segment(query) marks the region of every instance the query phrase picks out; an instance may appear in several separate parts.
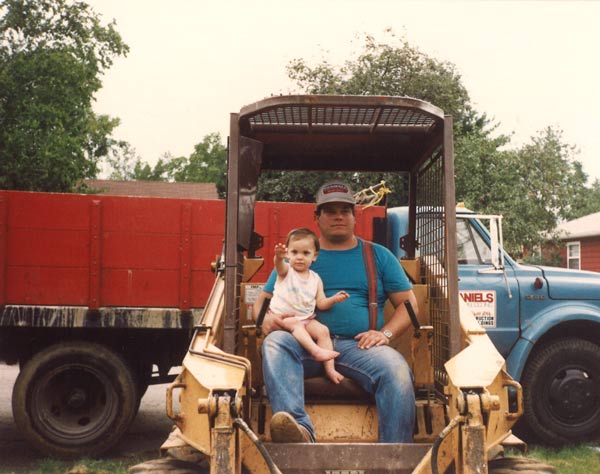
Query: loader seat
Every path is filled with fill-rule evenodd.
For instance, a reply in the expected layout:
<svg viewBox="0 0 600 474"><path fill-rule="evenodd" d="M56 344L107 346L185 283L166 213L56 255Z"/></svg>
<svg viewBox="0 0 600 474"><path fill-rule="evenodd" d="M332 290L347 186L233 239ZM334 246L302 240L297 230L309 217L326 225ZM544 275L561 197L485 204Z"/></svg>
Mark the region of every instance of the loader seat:
<svg viewBox="0 0 600 474"><path fill-rule="evenodd" d="M308 378L304 380L305 394L305 400L309 402L328 401L326 402L337 401L343 402L350 401L368 404L375 403L374 397L362 389L359 384L347 377L339 384L335 384L324 376Z"/></svg>

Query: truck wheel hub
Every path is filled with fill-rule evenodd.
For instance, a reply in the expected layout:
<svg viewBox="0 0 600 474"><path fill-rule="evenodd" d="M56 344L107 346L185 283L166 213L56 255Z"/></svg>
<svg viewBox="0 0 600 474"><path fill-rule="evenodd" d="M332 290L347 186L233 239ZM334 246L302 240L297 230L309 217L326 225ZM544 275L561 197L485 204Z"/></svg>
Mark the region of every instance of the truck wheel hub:
<svg viewBox="0 0 600 474"><path fill-rule="evenodd" d="M550 389L550 399L554 409L559 417L569 420L585 419L591 416L593 408L596 403L596 399L594 395L594 383L585 371L571 369L563 372L553 380Z"/></svg>
<svg viewBox="0 0 600 474"><path fill-rule="evenodd" d="M66 402L69 407L73 409L82 408L80 407L84 406L87 400L86 392L80 388L74 388L68 395Z"/></svg>

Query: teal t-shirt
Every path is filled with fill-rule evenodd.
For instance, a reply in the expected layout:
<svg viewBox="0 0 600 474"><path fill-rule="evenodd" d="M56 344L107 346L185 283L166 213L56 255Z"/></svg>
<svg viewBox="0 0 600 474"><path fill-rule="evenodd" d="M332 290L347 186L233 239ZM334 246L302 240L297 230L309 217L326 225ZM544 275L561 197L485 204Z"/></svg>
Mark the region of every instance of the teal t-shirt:
<svg viewBox="0 0 600 474"><path fill-rule="evenodd" d="M330 296L343 289L351 296L346 300L333 306L329 311L317 311L317 319L328 327L331 334L344 337L352 337L369 329L368 298L368 283L362 253L362 239L355 248L344 250L321 250L316 261L311 267L322 279L326 296ZM377 284L378 292L378 329L382 327L384 322L383 313L384 306L388 293L399 292L409 290L413 287L397 259L387 248L374 243L378 280ZM277 273L273 271L264 287L265 291L272 294Z"/></svg>

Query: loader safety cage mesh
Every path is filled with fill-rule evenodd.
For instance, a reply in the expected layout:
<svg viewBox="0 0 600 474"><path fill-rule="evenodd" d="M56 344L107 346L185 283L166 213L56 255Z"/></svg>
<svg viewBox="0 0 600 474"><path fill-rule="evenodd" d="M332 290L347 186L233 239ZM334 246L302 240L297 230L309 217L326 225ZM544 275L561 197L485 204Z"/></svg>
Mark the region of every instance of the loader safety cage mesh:
<svg viewBox="0 0 600 474"><path fill-rule="evenodd" d="M249 118L249 122L253 130L273 128L277 126L300 126L304 125L308 127L317 125L342 126L356 126L421 127L427 129L434 125L435 121L429 116L417 111L387 107L356 107L334 106L326 107L322 106L314 107L307 105L301 106L289 106L276 108L260 113Z"/></svg>
<svg viewBox="0 0 600 474"><path fill-rule="evenodd" d="M378 171L410 172L434 141L438 140L443 124L443 112L438 108L420 100L403 97L343 96L297 96L273 97L242 108L239 117L239 135L264 143L261 168L272 170L303 170Z"/></svg>
<svg viewBox="0 0 600 474"><path fill-rule="evenodd" d="M434 341L432 347L432 362L436 389L441 392L449 380L443 364L450 358L450 316L448 294L448 286L446 240L446 220L444 202L444 162L443 155L439 149L420 169L418 175L416 222L416 235L419 246L419 252L423 266L423 277L427 283L430 313L430 321L434 328Z"/></svg>

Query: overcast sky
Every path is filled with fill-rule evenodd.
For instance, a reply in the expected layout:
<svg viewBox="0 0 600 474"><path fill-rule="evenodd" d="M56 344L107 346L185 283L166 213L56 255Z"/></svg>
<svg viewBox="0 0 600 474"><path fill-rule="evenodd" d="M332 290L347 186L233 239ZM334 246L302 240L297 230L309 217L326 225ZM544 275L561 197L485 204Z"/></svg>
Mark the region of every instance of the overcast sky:
<svg viewBox="0 0 600 474"><path fill-rule="evenodd" d="M207 133L220 132L224 140L228 133L229 113L270 95L301 92L287 78L285 67L292 59L303 58L313 63L325 59L339 65L361 49L365 32L383 39L383 31L389 27L427 55L455 64L477 110L495 118L503 133L514 133L513 143L517 146L550 124L564 130L564 140L580 149L579 159L592 180L600 177L600 53L600 2L578 1L493 2L489 1L311 0L296 1L240 0L201 1L195 0L87 0L106 22L115 18L118 30L130 48L129 56L117 60L104 77L102 90L98 93L95 110L122 119L115 136L131 143L143 160L153 163L167 151L176 156L189 155Z"/></svg>

